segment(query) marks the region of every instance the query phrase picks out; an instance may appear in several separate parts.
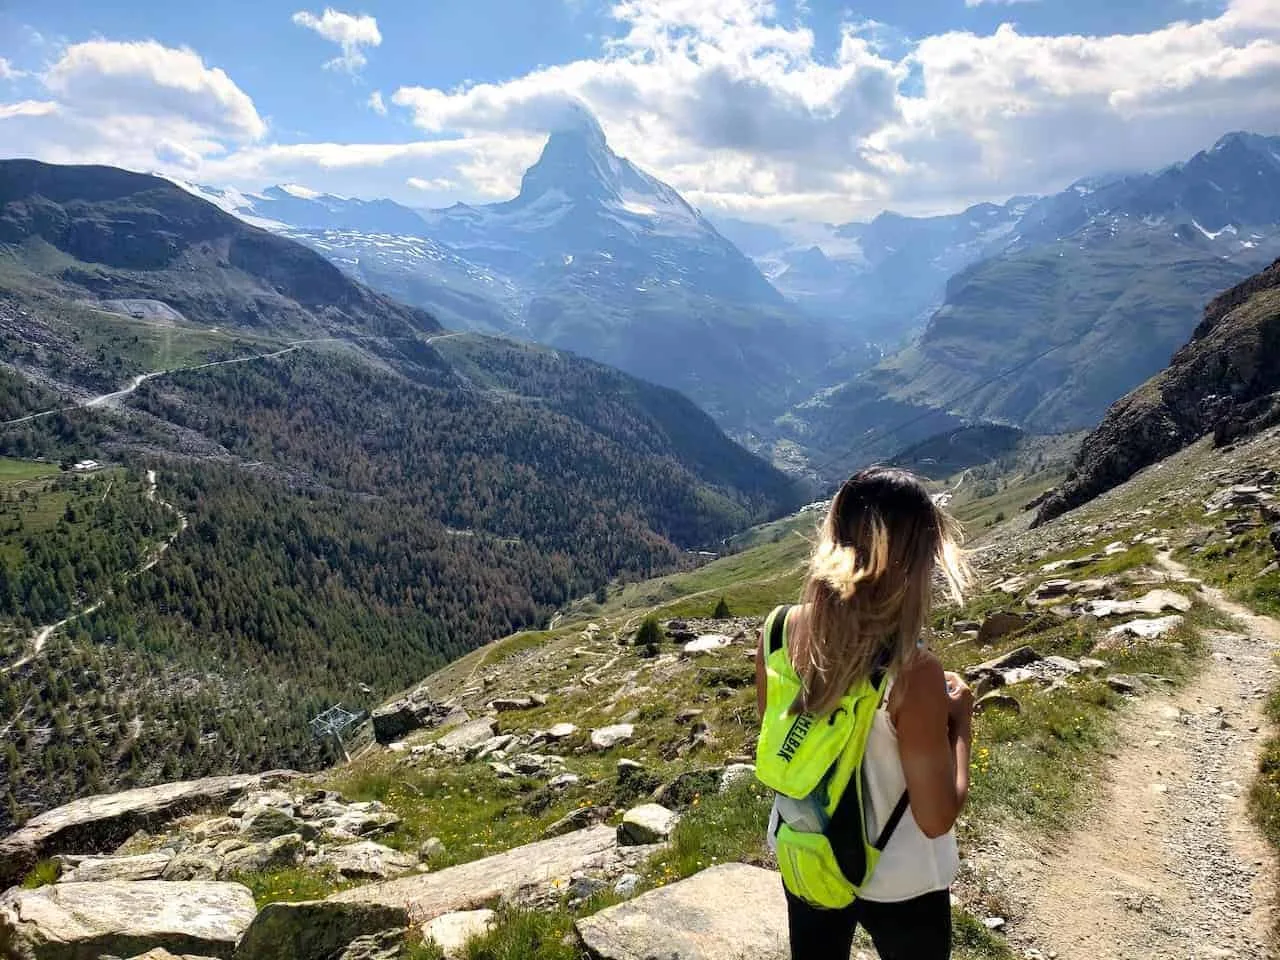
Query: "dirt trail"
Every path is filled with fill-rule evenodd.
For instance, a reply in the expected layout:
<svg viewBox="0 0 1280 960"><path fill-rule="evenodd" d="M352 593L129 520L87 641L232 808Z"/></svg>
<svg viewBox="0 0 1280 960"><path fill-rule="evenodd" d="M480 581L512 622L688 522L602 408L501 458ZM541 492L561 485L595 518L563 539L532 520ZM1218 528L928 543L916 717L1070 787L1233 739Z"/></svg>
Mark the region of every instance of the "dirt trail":
<svg viewBox="0 0 1280 960"><path fill-rule="evenodd" d="M1280 622L1256 615L1205 585L1202 599L1238 620L1244 633L1212 632L1212 652L1203 674L1176 694L1144 696L1127 714L1101 799L1093 813L1067 841L1064 849L1045 856L1029 852L1008 862L1016 899L1023 900L1024 915L1011 933L1011 941L1030 955L1075 960L1226 958L1275 958L1269 935L1277 891L1272 855L1248 818L1246 799L1266 729L1261 705L1278 678L1273 653L1280 649ZM1171 579L1190 579L1185 568L1164 556L1159 562Z"/></svg>

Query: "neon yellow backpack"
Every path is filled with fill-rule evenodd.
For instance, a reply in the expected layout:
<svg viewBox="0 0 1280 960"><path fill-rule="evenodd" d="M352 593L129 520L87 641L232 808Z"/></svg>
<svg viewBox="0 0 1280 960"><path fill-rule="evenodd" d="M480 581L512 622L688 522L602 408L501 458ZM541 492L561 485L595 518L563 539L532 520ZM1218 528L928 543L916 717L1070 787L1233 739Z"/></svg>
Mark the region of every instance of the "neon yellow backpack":
<svg viewBox="0 0 1280 960"><path fill-rule="evenodd" d="M766 621L764 630L767 674L766 705L756 752L756 773L759 780L778 794L777 857L786 888L794 895L819 908L838 909L851 905L872 875L881 854L909 806L905 791L877 838L867 837L865 786L863 763L873 720L889 686L885 670L858 682L827 716L789 712L803 686L787 652L786 623L790 607L777 607Z"/></svg>

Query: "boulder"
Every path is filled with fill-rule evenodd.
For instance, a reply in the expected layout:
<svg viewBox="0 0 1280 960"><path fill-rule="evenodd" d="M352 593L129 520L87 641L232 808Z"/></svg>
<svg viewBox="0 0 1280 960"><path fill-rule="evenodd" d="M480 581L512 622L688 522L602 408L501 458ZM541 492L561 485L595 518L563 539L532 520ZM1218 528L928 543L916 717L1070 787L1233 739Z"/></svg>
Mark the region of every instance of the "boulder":
<svg viewBox="0 0 1280 960"><path fill-rule="evenodd" d="M553 725L545 734L547 739L554 742L566 739L576 734L579 728L575 724L567 722L563 722Z"/></svg>
<svg viewBox="0 0 1280 960"><path fill-rule="evenodd" d="M299 776L291 772L276 772L262 775L217 777L172 783L82 799L41 814L0 842L0 889L16 884L42 859L69 852L84 854L112 852L140 829L154 830L195 811L230 804L247 791L268 783Z"/></svg>
<svg viewBox="0 0 1280 960"><path fill-rule="evenodd" d="M448 752L457 752L462 753L487 741L495 735L494 721L489 718L481 718L461 724L442 736L436 743L439 748Z"/></svg>
<svg viewBox="0 0 1280 960"><path fill-rule="evenodd" d="M548 839L561 836L602 823L614 814L614 808L607 806L586 806L576 808L566 815L546 828L543 834L543 839Z"/></svg>
<svg viewBox="0 0 1280 960"><path fill-rule="evenodd" d="M234 803L228 811L232 817L242 817L246 814L265 808L281 810L293 816L295 804L293 795L281 790L255 790L247 793Z"/></svg>
<svg viewBox="0 0 1280 960"><path fill-rule="evenodd" d="M526 694L524 695L496 699L488 704L488 709L498 713L520 711L527 710L543 706L547 703L547 697L535 694Z"/></svg>
<svg viewBox="0 0 1280 960"><path fill-rule="evenodd" d="M394 905L326 900L295 903L273 903L265 906L245 932L235 955L235 960L330 960L338 955L355 939L389 930L401 930L410 924L405 908Z"/></svg>
<svg viewBox="0 0 1280 960"><path fill-rule="evenodd" d="M593 748L601 751L610 749L631 740L634 735L634 726L629 723L623 723L593 730L590 736L590 741Z"/></svg>
<svg viewBox="0 0 1280 960"><path fill-rule="evenodd" d="M241 826L237 819L230 817L216 817L197 824L188 831L188 836L194 841L198 842L236 834Z"/></svg>
<svg viewBox="0 0 1280 960"><path fill-rule="evenodd" d="M1107 545L1104 549L1104 554L1109 557L1117 556L1126 553L1130 549L1129 545L1121 541L1117 541Z"/></svg>
<svg viewBox="0 0 1280 960"><path fill-rule="evenodd" d="M1076 606L1081 613L1100 618L1115 616L1154 615L1170 610L1186 613L1194 606L1192 600L1184 595L1167 589L1155 589L1138 599L1123 601L1102 599L1086 601Z"/></svg>
<svg viewBox="0 0 1280 960"><path fill-rule="evenodd" d="M154 880L59 884L32 890L11 890L0 897L0 942L6 956L31 960L85 960L105 955L131 957L159 947L178 954L192 954L224 960L231 957L237 942L253 920L256 910L251 891L236 883L172 883Z"/></svg>
<svg viewBox="0 0 1280 960"><path fill-rule="evenodd" d="M565 790L580 783L581 779L579 775L571 773L563 773L556 776L549 781L547 785L551 790Z"/></svg>
<svg viewBox="0 0 1280 960"><path fill-rule="evenodd" d="M222 869L222 858L210 851L190 849L180 853L169 862L160 878L166 881L210 881L218 879Z"/></svg>
<svg viewBox="0 0 1280 960"><path fill-rule="evenodd" d="M354 805L345 808L340 815L319 821L327 837L338 839L354 839L391 830L401 823L400 817L383 809L361 809Z"/></svg>
<svg viewBox="0 0 1280 960"><path fill-rule="evenodd" d="M163 948L155 948L130 959L131 960L212 960L212 958L202 957L188 954L180 955L176 955Z"/></svg>
<svg viewBox="0 0 1280 960"><path fill-rule="evenodd" d="M467 943L489 932L496 922L496 914L491 908L471 911L461 911L445 914L435 918L424 925L422 929L423 942L433 942L445 956L446 960L457 960L465 955L464 951Z"/></svg>
<svg viewBox="0 0 1280 960"><path fill-rule="evenodd" d="M1027 615L998 611L987 616L979 629L978 640L979 644L987 644L1025 629L1033 619Z"/></svg>
<svg viewBox="0 0 1280 960"><path fill-rule="evenodd" d="M1143 684L1136 678L1129 675L1116 674L1107 677L1106 682L1111 689L1118 693L1129 695L1137 695L1144 689Z"/></svg>
<svg viewBox="0 0 1280 960"><path fill-rule="evenodd" d="M334 960L401 960L404 954L404 948L408 931L404 929L390 929L380 933L357 937Z"/></svg>
<svg viewBox="0 0 1280 960"><path fill-rule="evenodd" d="M511 767L520 775L535 777L548 777L553 776L562 771L564 764L563 758L554 755L536 754L521 754L511 758L509 762Z"/></svg>
<svg viewBox="0 0 1280 960"><path fill-rule="evenodd" d="M618 829L618 843L622 846L639 846L660 843L669 839L680 819L679 814L656 803L651 803L636 807L626 812Z"/></svg>
<svg viewBox="0 0 1280 960"><path fill-rule="evenodd" d="M371 841L360 841L353 844L324 849L315 859L314 863L331 867L344 877L350 879L384 879L416 869L418 861L416 857Z"/></svg>
<svg viewBox="0 0 1280 960"><path fill-rule="evenodd" d="M383 904L407 908L414 923L422 923L448 912L478 909L527 885L552 885L565 882L576 871L598 869L615 861L617 856L614 830L606 826L599 826L516 848L497 855L435 872L362 886L332 895L330 902Z"/></svg>
<svg viewBox="0 0 1280 960"><path fill-rule="evenodd" d="M1041 656L1032 648L1028 646L1023 646L1000 656L968 668L964 671L965 679L975 681L985 677L1000 675L1017 668L1026 667L1041 660Z"/></svg>
<svg viewBox="0 0 1280 960"><path fill-rule="evenodd" d="M306 859L306 845L299 834L288 834L264 842L251 844L227 853L222 862L220 877L226 878L245 873L256 873L298 866Z"/></svg>
<svg viewBox="0 0 1280 960"><path fill-rule="evenodd" d="M513 734L505 734L491 737L480 744L469 749L466 755L469 760L485 760L516 745L519 738Z"/></svg>
<svg viewBox="0 0 1280 960"><path fill-rule="evenodd" d="M1123 648L1132 640L1145 641L1157 640L1181 627L1185 618L1179 614L1161 618L1134 620L1109 629L1101 641L1094 648L1100 650Z"/></svg>
<svg viewBox="0 0 1280 960"><path fill-rule="evenodd" d="M436 837L431 837L422 843L419 849L419 857L423 862L442 857L446 852L446 846L440 838Z"/></svg>
<svg viewBox="0 0 1280 960"><path fill-rule="evenodd" d="M589 955L597 960L650 960L657 957L684 960L785 960L790 956L787 927L787 906L777 873L740 863L713 867L683 881L646 892L637 898L578 921L575 927Z"/></svg>
<svg viewBox="0 0 1280 960"><path fill-rule="evenodd" d="M716 651L732 644L732 638L723 634L710 633L702 635L684 645L682 651L684 655L689 656Z"/></svg>
<svg viewBox="0 0 1280 960"><path fill-rule="evenodd" d="M671 781L655 790L652 796L653 802L674 809L683 809L693 804L697 798L718 792L725 770L721 766L707 769L685 771Z"/></svg>
<svg viewBox="0 0 1280 960"><path fill-rule="evenodd" d="M241 820L239 830L240 838L249 841L263 841L289 834L299 834L308 839L313 839L318 833L315 827L302 821L283 809L276 807L263 807L250 810Z"/></svg>
<svg viewBox="0 0 1280 960"><path fill-rule="evenodd" d="M132 856L112 857L61 857L65 867L59 878L59 883L82 882L155 880L160 878L175 855L174 849L165 849L156 852Z"/></svg>
<svg viewBox="0 0 1280 960"><path fill-rule="evenodd" d="M727 792L739 784L755 782L756 773L754 764L744 763L733 763L726 767L721 777L720 792Z"/></svg>
<svg viewBox="0 0 1280 960"><path fill-rule="evenodd" d="M400 740L410 732L423 728L433 728L443 725L446 721L461 722L462 711L453 706L431 700L425 691L416 691L411 695L376 709L372 714L373 732L378 743L386 744Z"/></svg>

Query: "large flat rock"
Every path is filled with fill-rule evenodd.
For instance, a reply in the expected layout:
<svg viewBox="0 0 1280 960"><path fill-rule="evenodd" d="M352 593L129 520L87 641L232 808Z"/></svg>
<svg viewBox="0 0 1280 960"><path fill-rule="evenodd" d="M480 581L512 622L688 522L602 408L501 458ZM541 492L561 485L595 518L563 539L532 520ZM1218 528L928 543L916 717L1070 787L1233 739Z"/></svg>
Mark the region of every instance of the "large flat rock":
<svg viewBox="0 0 1280 960"><path fill-rule="evenodd" d="M328 901L313 901L297 903L272 903L263 908L246 932L235 953L235 960L333 960L355 939L409 926L404 907L364 903L344 903Z"/></svg>
<svg viewBox="0 0 1280 960"><path fill-rule="evenodd" d="M154 830L176 818L206 808L230 804L248 790L298 775L286 770L274 773L217 777L171 783L81 799L46 812L32 819L24 827L0 842L0 889L17 884L40 860L62 853L87 854L111 852L140 829Z"/></svg>
<svg viewBox="0 0 1280 960"><path fill-rule="evenodd" d="M253 920L257 909L251 892L241 884L208 882L113 881L109 882L60 884L32 890L11 890L0 897L0 954L25 960L95 960L103 955L130 957L158 948L224 960L232 956L237 942Z"/></svg>
<svg viewBox="0 0 1280 960"><path fill-rule="evenodd" d="M329 899L336 901L376 903L407 908L414 923L425 922L443 914L480 908L489 905L495 899L527 885L568 880L572 873L604 866L617 856L615 830L606 826L597 826L513 849L491 857L432 873L364 886L339 893Z"/></svg>
<svg viewBox="0 0 1280 960"><path fill-rule="evenodd" d="M596 960L729 960L786 960L790 956L787 931L787 911L781 879L777 873L742 864L727 864L711 868L683 881L645 893L637 898L578 921L577 931L590 956Z"/></svg>

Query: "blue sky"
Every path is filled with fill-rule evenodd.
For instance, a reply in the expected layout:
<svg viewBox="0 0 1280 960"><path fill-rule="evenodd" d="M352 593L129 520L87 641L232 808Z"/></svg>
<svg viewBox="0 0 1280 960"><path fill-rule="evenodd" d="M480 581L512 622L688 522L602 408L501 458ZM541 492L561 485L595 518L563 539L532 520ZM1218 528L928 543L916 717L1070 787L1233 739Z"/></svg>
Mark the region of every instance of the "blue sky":
<svg viewBox="0 0 1280 960"><path fill-rule="evenodd" d="M329 8L293 0L178 4L146 1L0 0L0 143L5 151L63 162L106 162L249 190L284 180L323 190L430 205L508 197L570 100L595 111L614 146L713 211L763 219L869 216L886 207L922 213L1025 192L1044 192L1098 170L1151 167L1183 158L1235 127L1280 134L1280 0L923 0L919 2L798 0L375 0Z"/></svg>

